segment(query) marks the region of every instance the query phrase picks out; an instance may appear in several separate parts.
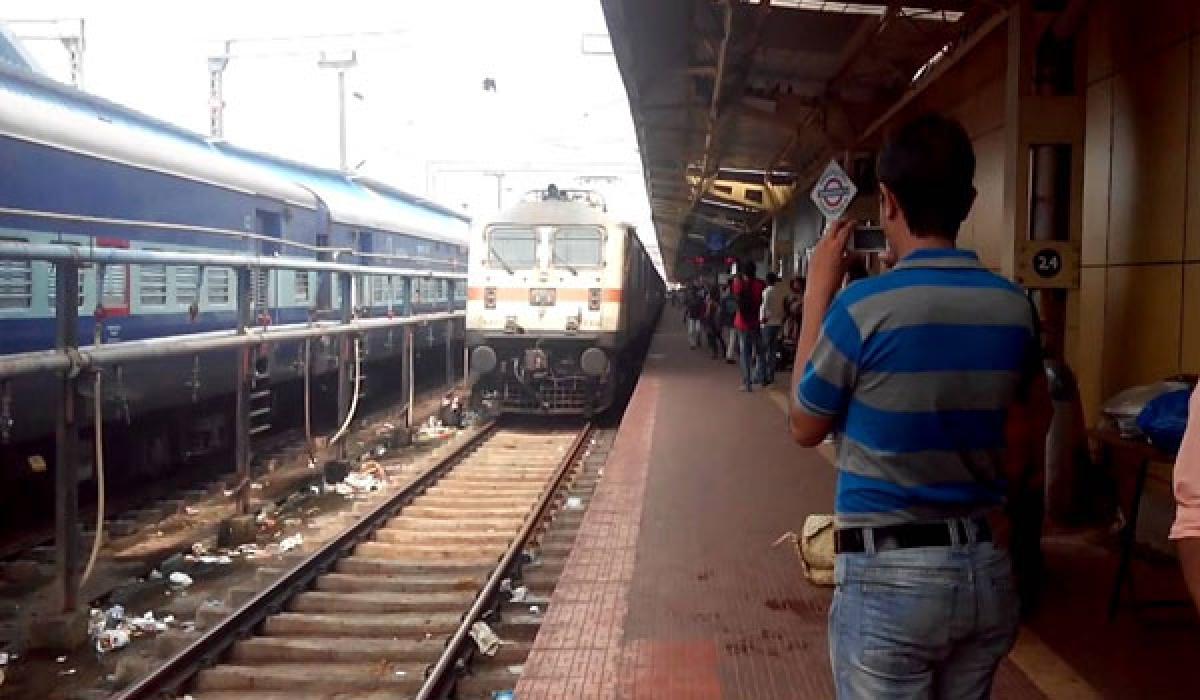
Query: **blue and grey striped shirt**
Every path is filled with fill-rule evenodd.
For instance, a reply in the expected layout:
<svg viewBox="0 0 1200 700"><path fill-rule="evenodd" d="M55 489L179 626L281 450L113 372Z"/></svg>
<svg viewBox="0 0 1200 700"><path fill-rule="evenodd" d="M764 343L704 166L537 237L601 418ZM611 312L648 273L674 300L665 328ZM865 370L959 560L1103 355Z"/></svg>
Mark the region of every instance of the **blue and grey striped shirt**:
<svg viewBox="0 0 1200 700"><path fill-rule="evenodd" d="M927 249L913 252L888 273L852 284L834 299L798 390L799 405L811 414L835 418L838 434L836 509L838 526L873 526L979 514L1002 504L1005 491L1002 466L1007 408L1031 377L1037 348L1031 307L1017 286L982 267L975 253L954 249Z"/></svg>

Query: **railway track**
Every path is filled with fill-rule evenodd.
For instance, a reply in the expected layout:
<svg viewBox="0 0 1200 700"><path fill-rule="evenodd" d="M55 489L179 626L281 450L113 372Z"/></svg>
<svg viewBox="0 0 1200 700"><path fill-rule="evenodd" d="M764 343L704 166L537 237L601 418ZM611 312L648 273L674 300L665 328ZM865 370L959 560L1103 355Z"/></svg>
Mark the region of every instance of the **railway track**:
<svg viewBox="0 0 1200 700"><path fill-rule="evenodd" d="M480 670L469 680L472 688L511 687L540 620L528 607L540 598L508 603L502 581L514 576L537 545L562 548L561 535L545 532L546 517L562 499L565 478L583 463L593 429L491 425L318 550L121 696L126 700L192 695L196 700L359 698L439 698L453 690L465 657L476 653L470 630L480 619L497 623L503 611L502 645L486 664L498 678L487 679L488 670Z"/></svg>

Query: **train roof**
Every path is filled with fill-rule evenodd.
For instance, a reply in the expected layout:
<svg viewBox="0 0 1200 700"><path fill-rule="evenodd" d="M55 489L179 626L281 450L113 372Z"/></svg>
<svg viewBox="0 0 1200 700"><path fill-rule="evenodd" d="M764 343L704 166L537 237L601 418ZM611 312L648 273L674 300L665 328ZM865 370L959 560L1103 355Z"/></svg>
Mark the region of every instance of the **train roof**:
<svg viewBox="0 0 1200 700"><path fill-rule="evenodd" d="M523 201L507 209L486 222L486 225L508 224L529 225L594 225L605 226L615 223L608 213L599 207L576 201L544 200L542 201Z"/></svg>
<svg viewBox="0 0 1200 700"><path fill-rule="evenodd" d="M5 136L270 198L314 210L319 207L318 198L327 206L334 220L348 225L414 235L459 244L465 242L469 218L460 212L380 182L364 179L361 184L339 172L221 142L215 143L196 133L32 72L16 61L0 61L0 136Z"/></svg>
<svg viewBox="0 0 1200 700"><path fill-rule="evenodd" d="M312 191L328 207L332 220L345 225L389 232L402 233L457 244L466 243L466 224L459 215L443 213L444 207L439 206L437 211L424 210L400 197L375 191L336 170L319 167L219 141L215 148L232 159L269 172L282 179L294 182Z"/></svg>
<svg viewBox="0 0 1200 700"><path fill-rule="evenodd" d="M272 198L310 209L318 207L315 198L304 188L222 156L202 136L42 76L0 62L0 135L172 175L225 188Z"/></svg>

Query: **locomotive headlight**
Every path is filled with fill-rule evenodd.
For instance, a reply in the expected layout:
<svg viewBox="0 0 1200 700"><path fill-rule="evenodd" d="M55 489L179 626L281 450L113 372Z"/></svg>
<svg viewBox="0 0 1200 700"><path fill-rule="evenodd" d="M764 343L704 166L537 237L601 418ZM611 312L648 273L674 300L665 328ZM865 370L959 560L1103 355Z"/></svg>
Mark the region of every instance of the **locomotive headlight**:
<svg viewBox="0 0 1200 700"><path fill-rule="evenodd" d="M588 309L591 311L597 311L601 309L602 293L602 289L598 288L592 288L588 290Z"/></svg>
<svg viewBox="0 0 1200 700"><path fill-rule="evenodd" d="M595 377L599 377L603 375L608 367L608 358L604 351L596 347L591 347L584 350L580 357L580 367L585 374Z"/></svg>
<svg viewBox="0 0 1200 700"><path fill-rule="evenodd" d="M495 309L497 300L496 288L491 286L485 287L484 294L484 299L485 309Z"/></svg>
<svg viewBox="0 0 1200 700"><path fill-rule="evenodd" d="M473 349L470 359L470 371L477 376L487 374L493 371L497 364L497 356L494 350L490 346L482 345Z"/></svg>

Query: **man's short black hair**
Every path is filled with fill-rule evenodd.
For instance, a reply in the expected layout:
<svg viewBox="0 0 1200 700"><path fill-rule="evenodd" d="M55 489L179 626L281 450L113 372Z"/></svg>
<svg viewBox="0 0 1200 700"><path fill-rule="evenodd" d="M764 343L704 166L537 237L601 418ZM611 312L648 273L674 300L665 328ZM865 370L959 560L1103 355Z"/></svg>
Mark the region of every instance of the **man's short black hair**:
<svg viewBox="0 0 1200 700"><path fill-rule="evenodd" d="M955 241L961 223L969 213L975 194L973 183L975 158L972 145L966 131L958 121L936 114L928 114L912 120L893 133L880 151L877 162L878 180L893 192L913 234L919 236L936 236Z"/></svg>
<svg viewBox="0 0 1200 700"><path fill-rule="evenodd" d="M756 273L756 264L751 260L747 259L739 265L739 272L753 278Z"/></svg>

